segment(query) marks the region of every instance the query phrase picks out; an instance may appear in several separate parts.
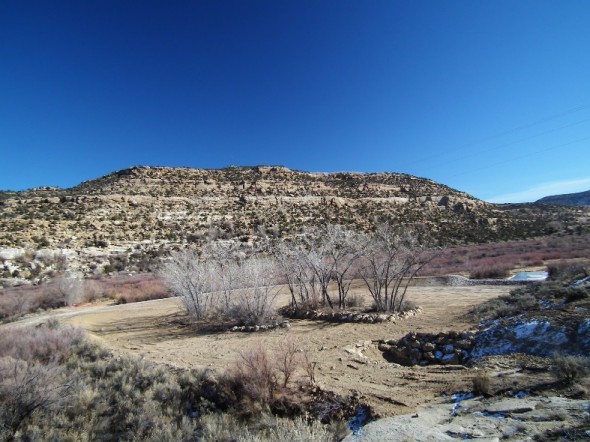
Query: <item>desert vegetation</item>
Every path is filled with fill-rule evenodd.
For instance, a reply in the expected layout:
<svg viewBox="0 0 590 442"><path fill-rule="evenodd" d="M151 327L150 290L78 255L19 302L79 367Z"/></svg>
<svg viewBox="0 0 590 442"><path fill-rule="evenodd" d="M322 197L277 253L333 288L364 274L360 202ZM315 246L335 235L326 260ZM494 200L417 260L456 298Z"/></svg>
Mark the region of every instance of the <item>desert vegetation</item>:
<svg viewBox="0 0 590 442"><path fill-rule="evenodd" d="M445 247L421 270L420 275L436 275L461 274L475 278L490 278L506 276L510 270L521 268L566 265L573 260L587 258L590 254L590 235L586 234L577 235L557 235L523 240Z"/></svg>
<svg viewBox="0 0 590 442"><path fill-rule="evenodd" d="M192 370L178 372L139 358L114 355L89 341L82 330L50 322L34 328L10 329L0 335L0 440L143 440L270 441L287 434L311 441L332 441L343 428L337 422L355 412L354 402L323 391L314 386L303 354L292 340L286 340L283 347L273 355L260 346L245 349L226 373Z"/></svg>
<svg viewBox="0 0 590 442"><path fill-rule="evenodd" d="M254 256L264 256L265 278L274 283L286 284L290 292L292 305L296 308L318 308L331 302L339 309L359 307L359 294L349 292L351 282L363 274L370 275L370 259L386 256L374 253L379 247L375 239L342 226L329 225L325 227L305 229L296 240L270 239L255 251ZM438 248L435 253L421 245L414 249L426 263L418 269L417 275L444 275L454 273L477 278L505 277L509 272L519 268L546 268L553 280L565 268L569 272L577 268L578 275L587 264L584 259L590 252L590 234L556 236L518 241ZM151 273L132 276L117 275L115 267L122 269L122 261L111 260L113 264L113 276L101 275L80 280L78 276L68 277L68 262L63 254L45 256L30 254L19 259L30 264L42 259L54 269L53 279L39 284L0 289L0 321L13 321L25 314L60 307L67 304L79 304L108 298L117 303L127 303L168 297L173 295L158 274ZM233 292L250 284L246 281L244 264L253 256L245 254L242 248L232 243L213 243L195 252L194 263L207 259L216 265L209 265L209 292L213 291L220 302L215 308L216 312L232 313L231 304L238 296L230 297ZM76 295L66 301L65 286L70 283L77 284ZM401 249L407 249L403 242L410 243L416 239L399 236L398 258L402 257ZM397 295L395 303L397 309L404 308ZM389 294L396 285L388 285L388 300L393 299ZM244 309L236 309L231 316L237 319L236 315ZM382 298L379 303L373 299L375 305L387 305ZM274 297L274 293L264 293L270 301ZM385 293L375 291L378 300ZM373 278L367 278L371 290ZM248 305L251 299L241 299ZM185 252L176 251L172 257ZM241 294L245 297L248 291L242 290ZM271 309L266 311L272 316Z"/></svg>
<svg viewBox="0 0 590 442"><path fill-rule="evenodd" d="M123 276L108 278L95 278L83 279L75 278L72 286L68 277L59 277L50 282L41 285L6 288L0 290L0 321L7 322L14 321L27 314L54 309L67 305L76 305L103 300L110 300L119 304L165 298L173 295L155 275L145 274L133 276Z"/></svg>
<svg viewBox="0 0 590 442"><path fill-rule="evenodd" d="M586 285L575 286L574 282L589 275L590 271L587 265L579 263L559 263L550 267L550 273L553 279L552 281L532 284L514 289L506 296L502 296L477 306L469 314L480 320L491 320L508 317L516 316L523 313L541 311L551 306L559 306L564 309L572 302L590 298L590 287Z"/></svg>
<svg viewBox="0 0 590 442"><path fill-rule="evenodd" d="M552 373L557 380L566 383L568 385L580 380L590 374L590 358L586 356L572 355L565 355L557 353L552 358L552 363L551 367Z"/></svg>
<svg viewBox="0 0 590 442"><path fill-rule="evenodd" d="M274 301L279 291L275 284L275 265L269 259L254 257L241 262L222 258L203 260L193 249L174 253L164 266L161 273L164 281L171 290L181 298L188 314L196 319L201 320L213 315L235 320L245 325L258 325L266 323L274 314Z"/></svg>
<svg viewBox="0 0 590 442"><path fill-rule="evenodd" d="M364 283L374 302L374 309L379 312L402 312L407 305L406 300L407 289L412 280L434 254L425 244L419 244L414 232L384 224L371 235L363 235L339 226L329 225L321 229L305 229L298 242L289 244L282 242L275 245L268 256L257 255L248 257L232 254L230 250L213 248L206 252L189 249L173 253L161 270L162 278L170 289L181 298L188 314L199 321L214 316L236 321L243 325L263 325L275 317L275 302L279 289L279 283L285 283L291 295L291 306L296 309L316 309L321 307L343 309L350 306L348 294L353 279L360 278Z"/></svg>

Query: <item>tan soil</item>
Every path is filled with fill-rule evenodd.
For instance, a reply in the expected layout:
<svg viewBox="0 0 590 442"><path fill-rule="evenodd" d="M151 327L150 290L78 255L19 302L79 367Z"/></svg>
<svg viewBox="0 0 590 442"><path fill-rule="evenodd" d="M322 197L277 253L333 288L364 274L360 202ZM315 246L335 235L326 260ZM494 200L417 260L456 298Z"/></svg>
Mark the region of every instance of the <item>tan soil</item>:
<svg viewBox="0 0 590 442"><path fill-rule="evenodd" d="M402 367L386 362L371 340L400 338L410 331L432 332L473 329L475 324L466 321L464 315L472 306L509 292L508 286L440 287L410 287L408 299L422 307L422 314L394 323L367 324L351 323L340 324L303 320L291 320L292 328L253 333L233 333L223 330L205 331L184 325L186 319L179 299L175 298L116 306L87 306L65 309L20 322L39 322L50 316L65 322L85 328L104 345L116 353L121 352L142 355L149 360L180 368L212 368L222 371L232 366L239 357L239 352L260 342L269 349L275 349L290 336L294 337L298 346L308 351L311 360L317 361L316 379L324 388L346 395L357 392L380 415L385 416L412 412L418 407L440 398L441 394L470 389L473 370L460 367ZM288 303L288 298L283 292L278 301L279 305ZM362 288L358 285L352 290L362 294Z"/></svg>

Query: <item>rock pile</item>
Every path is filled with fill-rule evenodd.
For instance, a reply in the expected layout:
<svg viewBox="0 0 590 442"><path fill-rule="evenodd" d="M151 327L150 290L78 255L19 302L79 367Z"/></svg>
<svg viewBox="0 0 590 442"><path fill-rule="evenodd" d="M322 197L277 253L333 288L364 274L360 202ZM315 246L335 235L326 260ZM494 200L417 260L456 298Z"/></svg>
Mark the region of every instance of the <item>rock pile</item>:
<svg viewBox="0 0 590 442"><path fill-rule="evenodd" d="M366 323L373 323L394 322L414 316L422 312L420 307L400 313L369 313L335 310L328 311L316 310L307 310L297 309L289 306L281 310L281 314L286 317L297 319L319 320L321 321L345 323L345 322Z"/></svg>
<svg viewBox="0 0 590 442"><path fill-rule="evenodd" d="M421 365L457 365L462 364L470 357L470 352L474 345L475 334L472 332L461 332L452 331L435 334L419 333L410 333L398 341L394 340L380 340L377 348L384 353L384 358L391 362L406 366Z"/></svg>
<svg viewBox="0 0 590 442"><path fill-rule="evenodd" d="M280 322L276 322L272 324L262 325L240 326L236 326L232 327L229 331L234 332L253 332L266 331L275 329L279 328L283 328L287 329L291 327L289 321L282 321Z"/></svg>

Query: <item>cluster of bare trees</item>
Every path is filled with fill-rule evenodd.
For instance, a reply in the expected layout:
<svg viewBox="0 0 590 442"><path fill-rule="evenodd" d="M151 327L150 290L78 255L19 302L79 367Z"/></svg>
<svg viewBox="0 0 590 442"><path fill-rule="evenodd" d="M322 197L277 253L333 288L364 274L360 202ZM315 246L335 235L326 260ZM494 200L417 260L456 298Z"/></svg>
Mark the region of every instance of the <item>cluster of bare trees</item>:
<svg viewBox="0 0 590 442"><path fill-rule="evenodd" d="M369 235L355 232L338 225L329 225L325 227L305 230L302 236L303 246L281 244L275 254L290 292L292 305L312 305L324 304L332 307L346 308L348 304L348 294L353 279L361 279L365 284L374 301L375 307L378 311L391 312L402 310L408 286L416 275L433 256L432 250L426 244L417 242L417 236L411 230L396 228L386 223L379 226L373 234ZM337 292L334 296L329 288L336 285Z"/></svg>
<svg viewBox="0 0 590 442"><path fill-rule="evenodd" d="M274 314L274 302L277 295L276 282L281 279L290 292L292 305L299 308L314 308L323 305L333 308L347 308L348 296L352 281L356 279L362 280L373 299L377 311L394 312L403 310L408 286L419 271L433 256L432 251L423 242L419 243L414 232L384 224L380 226L370 235L352 231L342 226L333 225L305 230L296 242L279 242L267 257L236 258L234 254L219 248L210 250L200 256L194 251L189 250L174 253L163 268L162 275L169 288L182 298L189 314L199 319L206 317L211 311L240 321L245 324L262 324Z"/></svg>
<svg viewBox="0 0 590 442"><path fill-rule="evenodd" d="M239 259L221 249L211 251L206 258L200 257L196 251L190 250L175 252L164 266L161 273L167 286L182 299L189 315L199 319L205 319L209 314L235 319L246 325L256 325L266 323L274 315L274 302L278 293L278 288L274 282L276 267L271 259L262 257L254 257L247 259Z"/></svg>
<svg viewBox="0 0 590 442"><path fill-rule="evenodd" d="M337 305L340 309L346 307L347 297L354 274L355 269L354 265L363 254L367 244L364 236L340 226L329 225L322 228L306 229L303 233L300 244L292 244L280 243L274 253L278 266L291 294L291 301L294 306L307 306L316 307L320 304L325 304L334 309L335 303L334 297L330 292L330 283L336 283L338 292Z"/></svg>

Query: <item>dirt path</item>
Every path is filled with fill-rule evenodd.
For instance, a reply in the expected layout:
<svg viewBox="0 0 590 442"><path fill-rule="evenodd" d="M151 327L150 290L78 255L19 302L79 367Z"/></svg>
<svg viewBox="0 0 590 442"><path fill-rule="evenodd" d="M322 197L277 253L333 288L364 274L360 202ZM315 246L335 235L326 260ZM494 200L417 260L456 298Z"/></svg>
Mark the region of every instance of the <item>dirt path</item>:
<svg viewBox="0 0 590 442"><path fill-rule="evenodd" d="M52 318L84 328L111 350L141 355L155 362L181 368L199 368L209 367L221 370L231 367L239 357L239 352L261 342L267 349L275 349L291 335L299 347L307 350L311 359L317 362L316 380L324 387L344 394L357 392L382 415L388 415L411 412L418 406L434 401L443 392L453 392L470 386L471 375L465 370L454 367L406 368L387 363L376 348L368 342L375 339L397 339L411 331L432 332L469 329L475 325L465 321L464 315L472 306L509 292L510 286L477 286L473 287L411 287L407 297L422 307L423 312L418 316L394 323L368 324L339 324L294 319L291 329L279 329L263 333L199 332L182 324L183 313L180 301L174 298L123 305L88 306L58 310L7 325L34 324ZM278 302L285 304L288 300L284 295Z"/></svg>

